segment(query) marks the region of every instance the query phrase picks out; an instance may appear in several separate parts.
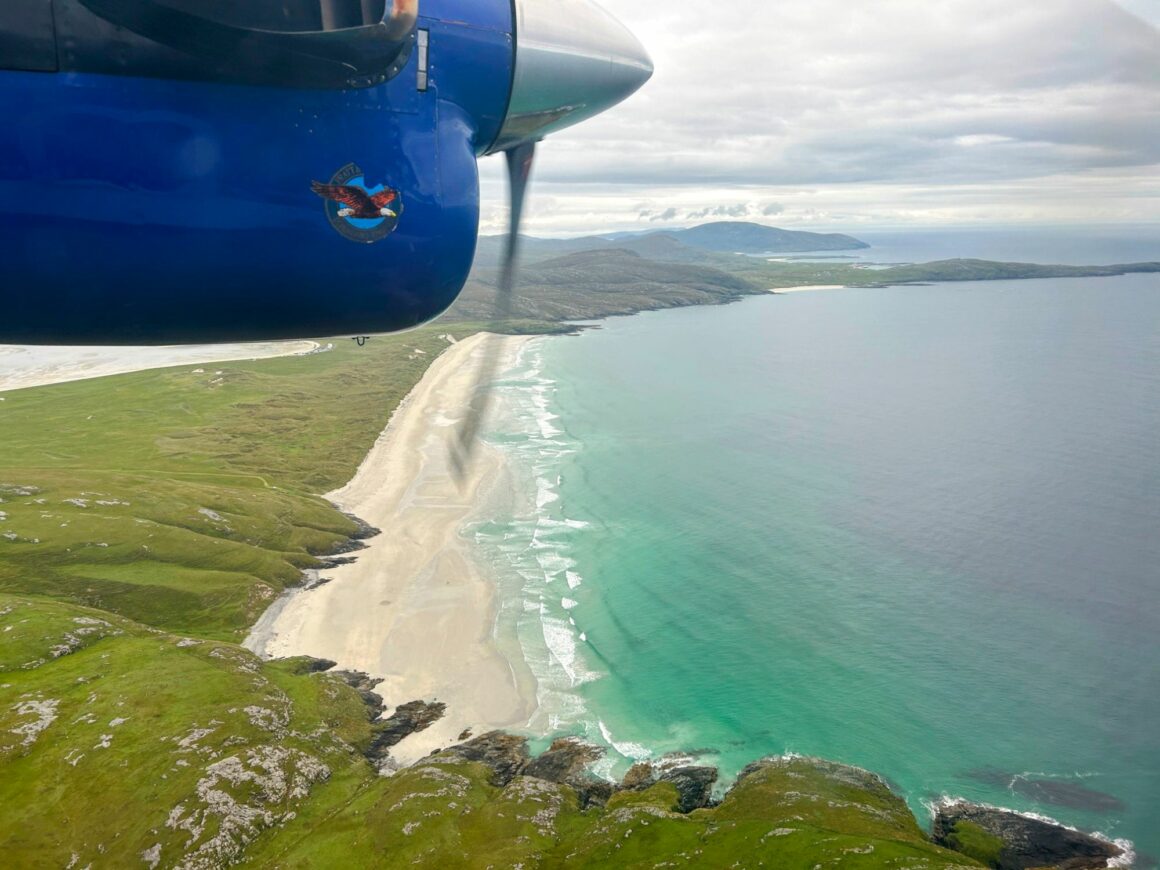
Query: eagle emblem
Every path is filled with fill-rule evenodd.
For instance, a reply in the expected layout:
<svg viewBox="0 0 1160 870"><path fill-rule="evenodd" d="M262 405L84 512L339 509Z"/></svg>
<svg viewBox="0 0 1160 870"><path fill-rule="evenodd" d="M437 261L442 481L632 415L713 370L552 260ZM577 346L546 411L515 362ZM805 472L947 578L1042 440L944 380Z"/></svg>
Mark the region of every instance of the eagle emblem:
<svg viewBox="0 0 1160 870"><path fill-rule="evenodd" d="M368 186L363 171L355 164L351 163L336 172L329 183L311 182L311 190L325 201L325 209L329 222L343 236L353 241L369 244L381 240L395 230L403 210L400 191L386 185Z"/></svg>

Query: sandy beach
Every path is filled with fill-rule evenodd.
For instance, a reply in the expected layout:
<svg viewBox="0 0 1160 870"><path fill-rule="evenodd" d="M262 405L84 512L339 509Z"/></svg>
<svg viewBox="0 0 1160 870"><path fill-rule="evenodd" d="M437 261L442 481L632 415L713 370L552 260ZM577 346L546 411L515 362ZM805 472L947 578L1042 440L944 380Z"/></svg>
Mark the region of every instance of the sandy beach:
<svg viewBox="0 0 1160 870"><path fill-rule="evenodd" d="M446 716L428 729L403 740L391 752L394 761L406 765L456 740L461 731L523 726L535 710L534 689L498 651L493 638L496 609L494 585L476 570L459 533L502 472L503 461L499 452L480 444L463 481L457 482L450 474L449 449L474 387L475 361L489 342L502 342L510 360L526 338L477 334L449 348L434 363L398 409L353 478L345 487L326 495L334 504L382 530L354 562L324 572L330 583L284 595L256 625L245 645L264 656L279 657L305 654L337 661L340 667L362 671L384 680L377 690L387 702L387 715L399 704L419 699L446 703Z"/></svg>
<svg viewBox="0 0 1160 870"><path fill-rule="evenodd" d="M0 345L0 391L5 391L165 367L297 355L319 350L318 342L301 340L219 345L162 346L157 347L115 346L67 347L14 345Z"/></svg>
<svg viewBox="0 0 1160 870"><path fill-rule="evenodd" d="M804 285L802 286L772 288L768 291L774 294L834 290L847 289L847 285Z"/></svg>

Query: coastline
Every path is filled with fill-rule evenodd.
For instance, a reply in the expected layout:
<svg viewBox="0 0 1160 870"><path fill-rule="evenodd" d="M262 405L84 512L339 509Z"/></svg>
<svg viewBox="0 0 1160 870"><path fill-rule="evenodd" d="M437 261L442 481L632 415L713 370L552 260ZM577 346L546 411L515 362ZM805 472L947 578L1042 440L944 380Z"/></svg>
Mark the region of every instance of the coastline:
<svg viewBox="0 0 1160 870"><path fill-rule="evenodd" d="M839 284L831 285L809 285L782 287L771 288L768 292L775 295L800 292L824 291L835 290L848 289L849 285Z"/></svg>
<svg viewBox="0 0 1160 870"><path fill-rule="evenodd" d="M0 345L0 392L162 368L311 354L322 351L321 344L310 340L297 340L221 345L205 345L142 347L93 346L89 347L70 347L15 345Z"/></svg>
<svg viewBox="0 0 1160 870"><path fill-rule="evenodd" d="M377 690L384 696L387 716L400 705L417 699L446 703L445 715L428 728L405 738L390 750L392 762L402 767L456 742L463 732L523 727L537 707L534 682L527 667L502 655L495 637L498 597L494 583L480 572L460 532L507 480L502 453L481 443L461 484L450 475L449 454L458 421L475 391L473 359L494 342L503 342L505 369L529 337L478 333L447 348L398 407L350 482L325 497L341 509L382 530L352 562L327 569L324 578L286 593L261 616L244 645L264 657L307 655L337 661L340 668L361 671L382 681Z"/></svg>

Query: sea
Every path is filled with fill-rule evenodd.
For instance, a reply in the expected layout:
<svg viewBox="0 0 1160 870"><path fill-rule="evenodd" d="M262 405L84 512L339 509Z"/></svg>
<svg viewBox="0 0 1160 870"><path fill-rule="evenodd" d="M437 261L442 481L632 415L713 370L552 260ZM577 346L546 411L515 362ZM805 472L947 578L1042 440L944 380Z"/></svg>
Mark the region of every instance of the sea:
<svg viewBox="0 0 1160 870"><path fill-rule="evenodd" d="M633 762L675 754L720 767L722 789L753 759L790 752L827 757L878 772L927 823L933 803L952 796L1033 813L1132 843L1144 868L1160 850L1160 274L1108 278L978 282L773 294L724 306L687 308L606 320L578 336L535 339L496 384L499 411L488 425L487 440L506 453L519 483L515 502L463 530L501 590L497 635L521 655L536 677L539 705L531 735L579 734L608 748L599 772L617 777ZM874 246L851 254L868 264L965 256L1038 262L1099 263L1160 260L1160 232L1118 231L855 232Z"/></svg>

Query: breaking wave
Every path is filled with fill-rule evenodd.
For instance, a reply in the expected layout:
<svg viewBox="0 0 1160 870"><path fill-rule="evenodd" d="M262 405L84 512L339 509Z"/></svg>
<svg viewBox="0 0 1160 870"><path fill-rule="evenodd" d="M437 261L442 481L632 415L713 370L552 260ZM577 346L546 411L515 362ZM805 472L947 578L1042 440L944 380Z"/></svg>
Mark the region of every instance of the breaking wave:
<svg viewBox="0 0 1160 870"><path fill-rule="evenodd" d="M538 709L529 727L545 732L582 729L591 719L576 688L601 676L584 654L587 637L579 626L584 608L579 591L584 581L574 554L578 538L590 524L567 515L559 493L561 465L581 447L559 424L559 415L552 410L557 383L543 374L543 341L530 341L522 347L512 368L494 385L496 414L484 437L507 455L514 482L510 517L480 524L469 530L498 585L501 601L499 630L515 633L521 655L536 681Z"/></svg>

